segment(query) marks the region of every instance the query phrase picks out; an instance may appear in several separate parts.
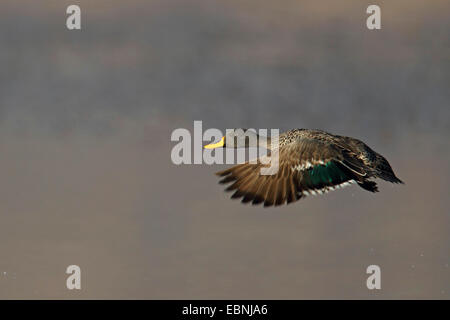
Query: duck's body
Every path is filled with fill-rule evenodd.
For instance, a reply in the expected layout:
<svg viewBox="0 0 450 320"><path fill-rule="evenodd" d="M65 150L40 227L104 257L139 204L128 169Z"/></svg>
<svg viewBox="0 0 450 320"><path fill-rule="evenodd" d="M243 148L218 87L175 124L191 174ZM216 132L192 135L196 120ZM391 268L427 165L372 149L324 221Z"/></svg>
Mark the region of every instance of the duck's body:
<svg viewBox="0 0 450 320"><path fill-rule="evenodd" d="M397 178L387 160L382 156L374 151L361 141L350 137L334 135L320 130L294 129L279 135L278 139L279 169L274 175L260 175L260 169L266 165L259 163L244 163L217 173L224 178L219 183L232 183L225 191L235 190L231 198L242 198L242 202L256 204L264 203L264 206L280 205L296 201L310 194L322 193L354 183L368 191L377 192L377 184L370 179L379 178L394 183L404 183Z"/></svg>

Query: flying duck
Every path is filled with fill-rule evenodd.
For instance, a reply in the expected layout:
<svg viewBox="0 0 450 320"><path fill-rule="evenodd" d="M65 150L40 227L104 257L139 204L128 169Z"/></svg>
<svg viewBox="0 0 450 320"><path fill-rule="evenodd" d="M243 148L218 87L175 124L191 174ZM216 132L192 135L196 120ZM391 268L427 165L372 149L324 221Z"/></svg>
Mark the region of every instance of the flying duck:
<svg viewBox="0 0 450 320"><path fill-rule="evenodd" d="M222 179L218 182L222 184L232 183L225 190L234 192L230 198L234 199L241 198L243 203L251 203L255 205L263 203L264 207L271 206L277 206L294 202L308 195L320 194L355 183L365 190L372 192L378 192L377 184L372 179L379 178L392 183L403 183L394 173L388 161L361 141L350 137L331 134L321 130L295 129L279 134L277 144L271 143L271 137L263 137L250 130L240 130L241 135L245 135L245 145L236 143L237 139L243 139L235 132L229 132L218 142L204 146L208 149L264 146L270 154L276 149L279 159L278 169L273 175L260 175L261 168L268 167L268 163L259 160L246 162L216 173ZM250 139L251 135L255 135L256 139Z"/></svg>

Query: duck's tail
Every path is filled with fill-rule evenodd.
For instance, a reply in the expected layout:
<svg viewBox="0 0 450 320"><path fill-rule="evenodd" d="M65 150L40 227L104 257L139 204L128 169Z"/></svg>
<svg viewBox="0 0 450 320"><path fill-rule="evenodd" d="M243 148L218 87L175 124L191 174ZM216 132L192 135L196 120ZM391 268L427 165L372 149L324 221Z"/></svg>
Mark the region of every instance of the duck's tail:
<svg viewBox="0 0 450 320"><path fill-rule="evenodd" d="M386 181L393 183L397 183L404 184L404 182L398 178L395 174L388 161L382 156L378 154L376 156L375 166L376 176Z"/></svg>

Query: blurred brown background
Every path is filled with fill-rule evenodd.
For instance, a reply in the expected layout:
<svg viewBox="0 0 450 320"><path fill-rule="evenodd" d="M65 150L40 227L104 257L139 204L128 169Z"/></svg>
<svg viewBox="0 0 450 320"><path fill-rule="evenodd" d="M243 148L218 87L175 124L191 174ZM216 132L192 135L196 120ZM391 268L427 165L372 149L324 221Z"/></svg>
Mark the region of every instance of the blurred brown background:
<svg viewBox="0 0 450 320"><path fill-rule="evenodd" d="M0 3L0 299L92 298L234 298L299 299L450 298L450 264L449 134L450 34L449 1L229 1L10 1ZM192 129L193 120L203 120L203 128L317 128L359 138L388 158L404 187L380 182L380 193L371 194L353 186L326 196L308 198L289 206L268 209L248 206L229 200L213 173L224 166L174 166L170 159L172 129L183 127ZM82 267L82 291L67 291L65 268L72 263ZM382 267L382 289L376 292L367 290L365 268L373 263ZM82 31L66 30L66 6L79 3L82 11ZM370 32L365 25L367 5L379 4L382 11L382 30Z"/></svg>

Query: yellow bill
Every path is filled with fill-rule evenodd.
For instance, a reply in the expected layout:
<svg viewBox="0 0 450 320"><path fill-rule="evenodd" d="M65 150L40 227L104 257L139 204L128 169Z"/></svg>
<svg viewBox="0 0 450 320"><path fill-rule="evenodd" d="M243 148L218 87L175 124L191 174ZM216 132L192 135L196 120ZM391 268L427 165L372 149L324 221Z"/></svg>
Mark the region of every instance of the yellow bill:
<svg viewBox="0 0 450 320"><path fill-rule="evenodd" d="M203 147L207 149L212 149L220 147L223 147L224 145L225 137L222 137L220 141L216 143L212 144L209 144L205 146Z"/></svg>

